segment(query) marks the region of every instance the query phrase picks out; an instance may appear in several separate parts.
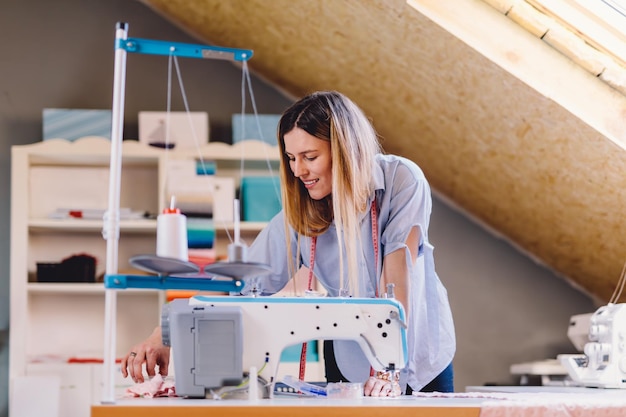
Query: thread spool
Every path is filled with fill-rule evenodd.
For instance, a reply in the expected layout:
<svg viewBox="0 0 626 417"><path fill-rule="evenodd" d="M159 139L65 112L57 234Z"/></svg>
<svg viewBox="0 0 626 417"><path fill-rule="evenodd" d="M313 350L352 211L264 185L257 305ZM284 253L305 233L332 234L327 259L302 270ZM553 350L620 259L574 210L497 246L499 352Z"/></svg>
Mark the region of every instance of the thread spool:
<svg viewBox="0 0 626 417"><path fill-rule="evenodd" d="M172 197L170 207L163 210L163 213L157 217L157 256L162 257L178 259L184 261L188 261L188 250L187 233L186 216L181 213L179 209L175 207L175 197Z"/></svg>

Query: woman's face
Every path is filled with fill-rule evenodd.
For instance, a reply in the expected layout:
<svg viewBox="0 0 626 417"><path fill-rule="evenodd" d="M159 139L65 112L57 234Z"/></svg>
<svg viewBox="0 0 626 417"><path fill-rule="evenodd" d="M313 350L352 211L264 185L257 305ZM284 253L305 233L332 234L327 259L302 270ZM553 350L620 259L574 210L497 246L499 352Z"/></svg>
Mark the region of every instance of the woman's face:
<svg viewBox="0 0 626 417"><path fill-rule="evenodd" d="M315 137L309 134L300 128L296 127L284 135L285 152L289 160L290 167L295 177L302 181L310 196L313 200L318 200L322 199L330 194L332 189L331 153L330 142Z"/></svg>

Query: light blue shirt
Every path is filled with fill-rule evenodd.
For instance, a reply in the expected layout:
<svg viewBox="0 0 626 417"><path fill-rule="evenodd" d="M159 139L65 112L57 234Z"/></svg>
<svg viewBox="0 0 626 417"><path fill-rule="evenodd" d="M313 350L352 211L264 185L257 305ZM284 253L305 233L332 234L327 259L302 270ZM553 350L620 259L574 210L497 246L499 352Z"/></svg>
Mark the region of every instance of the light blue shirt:
<svg viewBox="0 0 626 417"><path fill-rule="evenodd" d="M454 326L446 290L435 271L433 253L433 248L428 239L428 229L432 205L430 187L421 169L410 160L397 156L379 154L376 159L373 180L378 211L379 260L374 264L375 252L373 247L371 214L369 210L361 217L361 234L359 266L360 294L365 297L376 297L376 283L379 278L384 256L400 249L407 251L410 274L408 343L409 361L401 376L402 385L408 383L414 391L418 391L433 379L451 363L456 349ZM264 293L274 293L280 291L291 278L288 264L295 265L295 260L288 260L285 240L283 211L280 211L257 237L248 252L248 261L270 264L272 273L256 282ZM318 281L327 291L329 296L338 296L340 287L339 266L339 248L333 223L329 229L317 238L314 272ZM334 347L337 364L343 375L351 381L364 382L369 376L369 363L353 341L334 341ZM405 242L410 231L415 225L420 231L420 243L418 261L413 265ZM309 267L311 238L300 237L300 265ZM297 238L292 229L292 257L297 255ZM372 195L367 205L371 207Z"/></svg>

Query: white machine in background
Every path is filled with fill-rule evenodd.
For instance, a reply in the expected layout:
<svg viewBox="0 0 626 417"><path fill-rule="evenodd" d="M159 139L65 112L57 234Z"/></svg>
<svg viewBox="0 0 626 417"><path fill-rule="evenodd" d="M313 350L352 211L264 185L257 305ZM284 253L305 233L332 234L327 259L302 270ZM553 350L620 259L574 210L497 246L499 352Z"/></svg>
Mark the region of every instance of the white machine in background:
<svg viewBox="0 0 626 417"><path fill-rule="evenodd" d="M591 323L591 317L596 313L577 314L570 317L569 326L567 332L568 337L578 352L584 352L585 345L590 341L589 334Z"/></svg>
<svg viewBox="0 0 626 417"><path fill-rule="evenodd" d="M327 339L340 339L356 341L374 369L378 371L402 369L407 361L407 342L404 310L399 302L391 298L263 297L243 296L231 297L219 296L215 297L197 296L190 299L179 299L167 304L162 313L162 331L164 344L172 347L176 382L176 393L180 396L205 398L210 390L229 385L234 386L242 383L244 372L258 368L258 376L268 382L268 392L265 396L272 395L281 355L284 348L312 340Z"/></svg>
<svg viewBox="0 0 626 417"><path fill-rule="evenodd" d="M626 388L626 304L619 304L609 303L595 311L589 318L589 325L585 326L584 317L581 321L573 320L568 335L578 349L585 337L581 334L587 327L588 337L582 349L585 354L567 354L559 355L558 358L567 370L574 384L588 387L609 388Z"/></svg>

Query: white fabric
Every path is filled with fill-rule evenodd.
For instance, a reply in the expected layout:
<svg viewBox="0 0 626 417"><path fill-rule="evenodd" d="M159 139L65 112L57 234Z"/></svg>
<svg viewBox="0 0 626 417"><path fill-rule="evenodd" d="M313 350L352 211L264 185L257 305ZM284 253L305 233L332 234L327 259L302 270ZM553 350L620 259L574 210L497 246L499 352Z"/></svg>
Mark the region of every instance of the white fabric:
<svg viewBox="0 0 626 417"><path fill-rule="evenodd" d="M623 390L602 389L590 390L586 392L550 392L550 387L544 387L547 392L525 392L521 391L508 393L498 392L441 393L426 393L414 392L413 396L420 398L456 398L485 399L480 405L480 417L601 417L621 417L625 415L626 405L626 398Z"/></svg>
<svg viewBox="0 0 626 417"><path fill-rule="evenodd" d="M428 239L428 229L432 204L430 187L421 169L414 163L404 158L392 155L378 155L373 180L378 208L378 239L380 247L377 265L373 262L375 254L372 242L372 224L369 211L362 216L359 267L361 277L361 296L374 297L384 256L397 250L408 250L405 243L412 227L418 227L421 233L419 260L411 269L409 302L410 318L408 333L409 362L402 377L416 392L433 379L451 363L456 348L454 326L446 291L435 271L433 249ZM282 289L290 279L285 241L283 212L280 212L259 235L249 249L248 261L271 264L273 274L255 282L265 293L275 293ZM340 286L339 265L339 248L333 224L325 233L317 238L315 274L330 296L338 296ZM352 382L364 382L369 374L369 365L363 354L355 354L353 342L336 342L335 353L339 369ZM308 267L311 238L301 238L301 265ZM296 255L296 234L292 231L292 255Z"/></svg>

